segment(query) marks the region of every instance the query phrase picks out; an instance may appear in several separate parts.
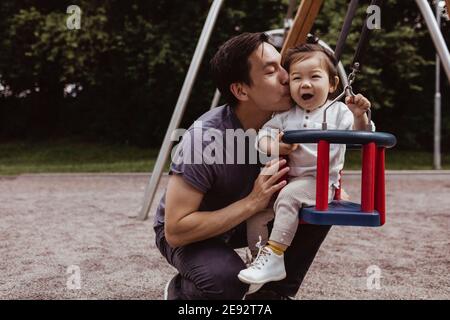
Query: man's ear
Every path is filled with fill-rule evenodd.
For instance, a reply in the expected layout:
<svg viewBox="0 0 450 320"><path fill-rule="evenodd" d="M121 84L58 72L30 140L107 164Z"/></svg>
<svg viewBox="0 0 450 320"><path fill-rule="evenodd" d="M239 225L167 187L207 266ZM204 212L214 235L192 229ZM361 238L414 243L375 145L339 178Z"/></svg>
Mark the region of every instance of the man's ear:
<svg viewBox="0 0 450 320"><path fill-rule="evenodd" d="M334 93L334 92L338 87L340 81L338 76L335 76L335 82L334 86L330 86L329 93Z"/></svg>
<svg viewBox="0 0 450 320"><path fill-rule="evenodd" d="M248 98L247 89L245 85L241 83L232 83L230 86L230 90L236 98L237 100L242 101L246 101L250 98Z"/></svg>

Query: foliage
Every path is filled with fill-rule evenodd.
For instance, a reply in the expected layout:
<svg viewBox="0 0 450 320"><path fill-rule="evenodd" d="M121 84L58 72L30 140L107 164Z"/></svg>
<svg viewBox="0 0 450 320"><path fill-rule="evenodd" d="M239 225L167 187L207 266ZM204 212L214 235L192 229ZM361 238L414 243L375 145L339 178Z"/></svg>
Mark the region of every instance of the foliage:
<svg viewBox="0 0 450 320"><path fill-rule="evenodd" d="M31 139L48 140L57 137L78 137L86 141L109 142L158 147L164 135L205 20L212 1L120 0L70 1L82 9L81 30L68 30L66 24L68 4L60 1L4 0L0 3L0 87L7 88L0 92L0 139ZM375 108L374 117L378 129L393 132L398 136L401 148L430 149L433 133L434 47L414 2L387 0L382 15L382 29L374 31L366 54L363 73L359 75L355 87L370 98ZM181 126L185 127L208 108L214 91L214 86L210 79L207 63L222 42L236 34L246 31L259 31L282 27L288 0L261 0L249 1L227 0L224 4L212 36ZM347 0L326 0L313 31L333 47L335 43L346 12ZM348 67L358 40L368 1L363 1L345 48L343 63ZM443 146L447 147L450 138L449 91L448 81L442 75L443 93ZM450 23L443 23L443 33L450 44ZM64 95L64 90L69 83L73 91Z"/></svg>

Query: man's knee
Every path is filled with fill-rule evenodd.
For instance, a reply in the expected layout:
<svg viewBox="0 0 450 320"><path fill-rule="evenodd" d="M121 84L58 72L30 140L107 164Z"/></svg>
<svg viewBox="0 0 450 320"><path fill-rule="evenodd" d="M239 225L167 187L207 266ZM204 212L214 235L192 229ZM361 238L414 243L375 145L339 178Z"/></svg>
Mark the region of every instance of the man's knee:
<svg viewBox="0 0 450 320"><path fill-rule="evenodd" d="M206 279L203 283L204 285L200 282L198 287L201 291L204 299L213 300L225 299L226 300L239 300L243 298L248 289L248 285L240 281L237 276L240 271L245 268L244 262L240 265L231 266L224 263L221 267L216 269L209 275L210 279Z"/></svg>
<svg viewBox="0 0 450 320"><path fill-rule="evenodd" d="M217 300L221 299L238 300L243 298L248 289L248 285L240 281L237 276L240 271L246 267L241 258L232 249L220 250L224 248L217 248L219 249L210 251L203 257L202 261L192 262L194 260L186 261L183 276L186 280L182 286L183 295L189 299L189 297L193 299Z"/></svg>

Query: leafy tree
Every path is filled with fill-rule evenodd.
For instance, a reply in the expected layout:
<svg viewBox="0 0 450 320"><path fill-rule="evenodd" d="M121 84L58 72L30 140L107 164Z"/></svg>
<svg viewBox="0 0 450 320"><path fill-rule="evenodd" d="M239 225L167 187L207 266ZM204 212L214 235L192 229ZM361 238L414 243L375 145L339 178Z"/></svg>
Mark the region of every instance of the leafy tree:
<svg viewBox="0 0 450 320"><path fill-rule="evenodd" d="M398 139L398 146L402 148L421 148L432 149L433 125L433 110L435 51L427 28L414 1L403 1L385 0L381 15L381 30L372 30L370 41L365 53L363 63L363 72L357 76L357 80L354 86L370 98L374 106L373 114L378 130L387 131L395 133ZM334 47L340 31L347 8L341 4L346 1L332 0L326 0L315 25L315 31L328 43ZM364 5L358 10L352 26L352 31L348 38L342 60L348 71L358 42L363 21L366 16L365 10L370 2L366 1ZM442 89L447 92L443 99L444 123L447 127L450 120L449 115L445 113L449 106L448 82L443 75L443 83L448 85ZM450 43L450 23L444 21L442 33L446 36L447 43ZM450 131L444 129L444 142L450 138Z"/></svg>
<svg viewBox="0 0 450 320"><path fill-rule="evenodd" d="M0 84L8 89L0 92L0 137L4 139L19 138L47 139L57 137L78 137L85 140L104 141L159 147L169 121L212 1L120 0L70 1L82 9L81 30L67 30L67 4L59 1L3 0L0 4ZM399 146L406 148L431 148L433 125L434 61L435 51L418 9L413 1L385 0L386 4L382 12L382 28L373 32L365 57L363 72L359 75L355 84L356 90L364 92L374 104L374 118L379 130L394 132L399 137ZM245 31L261 31L281 27L287 8L288 0L261 0L249 1L227 0L223 6L206 53L182 123L184 128L208 108L215 88L209 76L208 62L220 44L232 36ZM333 47L335 45L347 8L348 0L326 0L312 30ZM348 67L358 40L368 1L361 1L362 5L357 14L344 51L343 62ZM443 146L447 148L450 135L449 97L448 82L443 76ZM450 44L450 23L443 22L443 33ZM71 95L63 92L68 84L73 85Z"/></svg>

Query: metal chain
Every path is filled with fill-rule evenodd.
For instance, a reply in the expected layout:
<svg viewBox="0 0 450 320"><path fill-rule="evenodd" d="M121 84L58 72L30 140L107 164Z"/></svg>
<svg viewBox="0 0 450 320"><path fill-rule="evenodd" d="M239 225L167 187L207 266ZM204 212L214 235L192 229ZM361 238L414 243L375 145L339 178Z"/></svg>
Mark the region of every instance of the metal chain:
<svg viewBox="0 0 450 320"><path fill-rule="evenodd" d="M355 62L352 68L352 72L348 75L348 85L344 87L343 92L330 103L324 111L322 127L322 130L327 130L327 127L326 114L328 110L332 105L338 101L339 101L345 96L350 96L354 97L355 93L353 92L352 85L356 78L356 75L359 70L360 64L357 62ZM368 117L368 124L366 128L367 131L372 131L371 114L371 112L370 107L367 111Z"/></svg>

